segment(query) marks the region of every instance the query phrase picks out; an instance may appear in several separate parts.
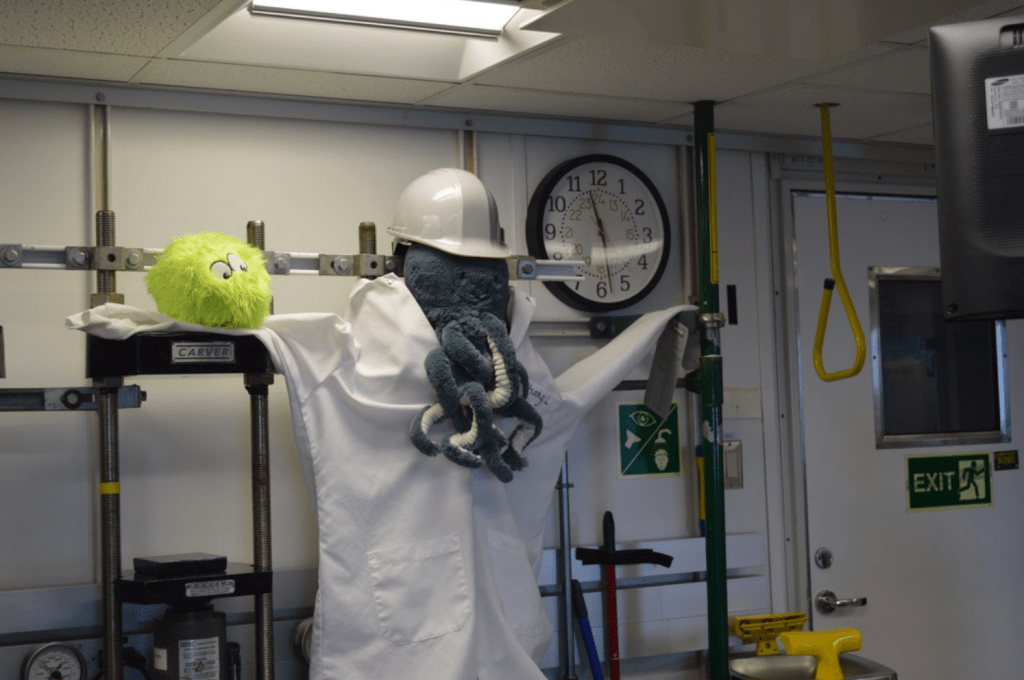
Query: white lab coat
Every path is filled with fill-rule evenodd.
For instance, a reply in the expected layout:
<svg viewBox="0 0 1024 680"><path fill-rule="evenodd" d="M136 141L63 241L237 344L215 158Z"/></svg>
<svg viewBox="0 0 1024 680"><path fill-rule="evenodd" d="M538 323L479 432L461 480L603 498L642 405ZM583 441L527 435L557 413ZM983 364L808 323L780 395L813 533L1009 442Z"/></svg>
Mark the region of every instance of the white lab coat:
<svg viewBox="0 0 1024 680"><path fill-rule="evenodd" d="M297 446L316 505L319 530L319 580L312 648L311 680L343 680L420 677L435 680L495 680L543 678L537 663L549 645L553 628L539 597L537 585L545 520L564 452L582 416L649 353L666 323L682 307L645 315L605 347L554 379L525 334L536 303L514 290L510 336L532 382L530 400L545 421L542 434L524 452L530 464L505 485L485 467L474 471L418 452L409 441L409 426L417 412L437 400L423 368L425 356L438 345L437 336L401 278L390 275L358 283L350 296L348 320L328 313L269 316L261 329L229 331L199 327L120 305L106 305L69 318L66 325L109 338L122 338L142 330L201 330L229 334L255 334L263 340L288 387Z"/></svg>

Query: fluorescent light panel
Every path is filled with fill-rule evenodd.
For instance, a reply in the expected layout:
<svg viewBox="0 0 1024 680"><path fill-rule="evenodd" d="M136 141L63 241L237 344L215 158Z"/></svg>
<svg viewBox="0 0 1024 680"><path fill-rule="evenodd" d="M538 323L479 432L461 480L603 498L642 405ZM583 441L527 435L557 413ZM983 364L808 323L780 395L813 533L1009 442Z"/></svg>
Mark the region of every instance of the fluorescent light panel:
<svg viewBox="0 0 1024 680"><path fill-rule="evenodd" d="M254 0L250 6L250 12L257 15L298 18L389 28L397 28L488 37L495 37L501 34L503 28L518 10L516 5L468 0L274 0L266 1Z"/></svg>

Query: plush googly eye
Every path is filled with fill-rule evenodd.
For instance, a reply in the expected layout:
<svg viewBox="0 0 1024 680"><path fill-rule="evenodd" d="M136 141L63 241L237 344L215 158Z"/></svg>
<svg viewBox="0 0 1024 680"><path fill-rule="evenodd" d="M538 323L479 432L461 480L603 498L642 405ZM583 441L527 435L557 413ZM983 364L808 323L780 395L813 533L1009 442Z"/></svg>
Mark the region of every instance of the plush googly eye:
<svg viewBox="0 0 1024 680"><path fill-rule="evenodd" d="M232 274L232 269L227 262L217 261L210 266L210 271L216 278L229 279Z"/></svg>
<svg viewBox="0 0 1024 680"><path fill-rule="evenodd" d="M227 260L232 270L237 271L247 271L247 266L244 260L240 257L234 254L227 254Z"/></svg>

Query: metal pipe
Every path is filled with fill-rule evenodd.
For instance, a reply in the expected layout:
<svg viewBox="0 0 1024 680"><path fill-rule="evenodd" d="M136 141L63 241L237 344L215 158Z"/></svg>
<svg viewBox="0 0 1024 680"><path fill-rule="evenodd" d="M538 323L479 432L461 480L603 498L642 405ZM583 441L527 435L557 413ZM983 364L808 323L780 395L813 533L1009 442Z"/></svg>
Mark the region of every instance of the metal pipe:
<svg viewBox="0 0 1024 680"><path fill-rule="evenodd" d="M254 571L272 573L271 544L269 448L268 386L274 381L271 374L245 374L246 388L250 395L251 420L252 487ZM272 680L274 675L273 618L273 601L272 592L255 595L256 654L257 680Z"/></svg>
<svg viewBox="0 0 1024 680"><path fill-rule="evenodd" d="M575 657L573 627L575 618L573 613L571 523L569 490L574 486L568 481L568 453L564 457L561 472L557 486L559 498L561 559L560 568L560 585L563 599L562 604L560 634L559 640L561 655L564 660L564 669L563 680L577 680Z"/></svg>
<svg viewBox="0 0 1024 680"><path fill-rule="evenodd" d="M118 387L110 385L111 379L96 381L98 405L99 431L101 454L101 478L100 485L101 509L101 586L103 598L103 616L104 680L120 680L123 676L122 651L122 605L119 585L121 566L118 400Z"/></svg>
<svg viewBox="0 0 1024 680"><path fill-rule="evenodd" d="M716 211L715 194L713 101L703 101L695 103L695 165L697 230L699 257L699 308L702 322L701 405L705 476L707 585L709 653L709 677L713 680L728 680L728 607L727 603L723 453L722 438L722 362L719 332L721 317L719 310Z"/></svg>

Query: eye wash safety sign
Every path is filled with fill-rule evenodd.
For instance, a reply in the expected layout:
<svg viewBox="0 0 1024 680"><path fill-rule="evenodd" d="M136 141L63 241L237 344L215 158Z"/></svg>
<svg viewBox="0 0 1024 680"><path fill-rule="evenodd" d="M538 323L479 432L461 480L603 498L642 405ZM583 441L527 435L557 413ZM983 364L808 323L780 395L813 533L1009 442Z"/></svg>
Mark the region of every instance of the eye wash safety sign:
<svg viewBox="0 0 1024 680"><path fill-rule="evenodd" d="M620 463L619 478L636 478L658 476L682 476L681 461L679 419L679 402L672 402L668 417L663 420L643 404L635 403L622 403L618 405Z"/></svg>
<svg viewBox="0 0 1024 680"><path fill-rule="evenodd" d="M908 511L932 510L992 505L991 470L990 454L986 452L936 455L907 455L906 460Z"/></svg>

